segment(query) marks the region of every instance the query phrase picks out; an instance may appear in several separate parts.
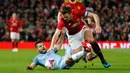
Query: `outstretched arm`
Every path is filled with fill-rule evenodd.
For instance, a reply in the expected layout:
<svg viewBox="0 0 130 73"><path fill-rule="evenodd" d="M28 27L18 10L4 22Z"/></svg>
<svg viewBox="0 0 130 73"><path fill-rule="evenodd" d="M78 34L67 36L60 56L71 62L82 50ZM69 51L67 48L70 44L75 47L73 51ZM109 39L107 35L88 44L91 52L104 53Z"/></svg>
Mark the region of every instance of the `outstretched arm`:
<svg viewBox="0 0 130 73"><path fill-rule="evenodd" d="M80 10L72 9L72 13L76 15L81 16L89 17L93 18L96 25L95 29L96 33L100 33L101 31L100 23L98 15L94 13L86 11L87 10L83 11L85 10ZM79 13L80 13L80 14L79 15Z"/></svg>
<svg viewBox="0 0 130 73"><path fill-rule="evenodd" d="M54 47L54 46L56 43L61 32L61 30L57 29L56 30L52 38L51 45L48 51L52 50Z"/></svg>
<svg viewBox="0 0 130 73"><path fill-rule="evenodd" d="M34 63L32 63L28 66L27 67L26 69L28 70L32 70L37 66L36 63L32 62Z"/></svg>
<svg viewBox="0 0 130 73"><path fill-rule="evenodd" d="M63 32L61 32L57 42L56 47L57 49L61 49L62 45L64 41L65 34L63 30L61 31Z"/></svg>
<svg viewBox="0 0 130 73"><path fill-rule="evenodd" d="M61 17L62 17L61 12L58 12L57 19L58 23L60 21Z"/></svg>

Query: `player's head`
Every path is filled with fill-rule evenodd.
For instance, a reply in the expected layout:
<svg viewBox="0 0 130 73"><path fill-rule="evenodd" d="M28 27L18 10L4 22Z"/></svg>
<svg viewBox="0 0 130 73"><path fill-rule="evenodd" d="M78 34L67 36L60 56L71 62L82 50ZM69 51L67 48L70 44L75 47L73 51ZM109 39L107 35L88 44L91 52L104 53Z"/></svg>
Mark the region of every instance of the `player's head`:
<svg viewBox="0 0 130 73"><path fill-rule="evenodd" d="M46 53L47 51L47 50L45 46L42 41L37 41L35 44L35 46L39 52L40 53Z"/></svg>
<svg viewBox="0 0 130 73"><path fill-rule="evenodd" d="M76 0L69 0L69 2L75 4L76 2Z"/></svg>
<svg viewBox="0 0 130 73"><path fill-rule="evenodd" d="M17 14L15 13L12 14L12 19L16 19L17 18Z"/></svg>
<svg viewBox="0 0 130 73"><path fill-rule="evenodd" d="M72 20L72 16L71 12L72 10L70 6L69 5L65 5L67 6L63 6L61 9L61 11L62 17L63 17L65 21L70 22L68 21Z"/></svg>

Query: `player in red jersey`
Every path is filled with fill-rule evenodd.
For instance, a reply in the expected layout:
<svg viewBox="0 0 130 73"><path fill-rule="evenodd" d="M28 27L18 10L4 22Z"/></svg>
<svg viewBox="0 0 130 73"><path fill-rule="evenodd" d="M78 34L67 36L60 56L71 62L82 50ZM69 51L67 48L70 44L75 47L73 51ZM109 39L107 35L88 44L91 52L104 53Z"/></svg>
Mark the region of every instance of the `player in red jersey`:
<svg viewBox="0 0 130 73"><path fill-rule="evenodd" d="M20 33L18 32L22 31L22 22L17 18L17 14L15 13L13 13L11 18L10 19L8 23L9 33L10 31L10 38L12 42L12 48L13 46L12 51L13 52L18 52L18 44L20 37Z"/></svg>
<svg viewBox="0 0 130 73"><path fill-rule="evenodd" d="M72 6L70 7L73 9L74 9L82 11L86 11L86 7L81 3L75 0L68 0L68 2L64 2L61 7L65 6L66 5ZM89 61L90 61L97 57L97 55L91 53L91 49L90 48L89 51L86 52L88 52L86 55ZM59 11L58 16L58 23L61 17L61 13ZM84 62L87 62L85 56L83 59ZM89 48L85 48L87 49L88 50L88 49Z"/></svg>
<svg viewBox="0 0 130 73"><path fill-rule="evenodd" d="M87 17L88 16L93 18L95 22L96 26L95 28L95 32L100 33L101 31L100 22L99 24L99 19L98 15L90 12L77 10L75 9L71 9L71 7L69 6L63 6L61 11L62 17L58 23L58 25L54 35L53 36L52 40L51 47L54 47L54 43L56 43L56 39L57 41L59 35L61 34L63 29L66 31L64 32L67 32L68 39L69 43L71 46L72 50L72 54L78 53L79 51L83 51L83 47L81 43L81 42L85 42L85 40L91 44L92 48L95 48L94 51L99 57L101 60L101 61L105 68L111 67L110 66L110 64L106 62L106 61L103 56L100 49L99 45L98 45L93 37L93 35L91 31L89 30L88 25L87 27L81 17L83 16Z"/></svg>
<svg viewBox="0 0 130 73"><path fill-rule="evenodd" d="M68 2L64 2L61 7L67 5L71 6L72 9L78 9L76 10L86 11L86 7L81 3L75 0L68 0ZM59 21L61 17L61 13L59 11L58 16L58 21Z"/></svg>

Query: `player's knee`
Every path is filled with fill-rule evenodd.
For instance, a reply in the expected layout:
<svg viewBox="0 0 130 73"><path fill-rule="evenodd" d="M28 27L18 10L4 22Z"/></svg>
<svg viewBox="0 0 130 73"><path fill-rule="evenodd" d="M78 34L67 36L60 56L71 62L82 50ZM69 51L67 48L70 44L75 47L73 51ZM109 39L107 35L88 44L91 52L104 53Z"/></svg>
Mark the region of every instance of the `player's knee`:
<svg viewBox="0 0 130 73"><path fill-rule="evenodd" d="M87 42L89 42L90 43L95 41L95 39L91 37L92 38L88 38Z"/></svg>
<svg viewBox="0 0 130 73"><path fill-rule="evenodd" d="M75 62L73 61L71 57L68 57L66 60L67 65L69 66L73 66Z"/></svg>

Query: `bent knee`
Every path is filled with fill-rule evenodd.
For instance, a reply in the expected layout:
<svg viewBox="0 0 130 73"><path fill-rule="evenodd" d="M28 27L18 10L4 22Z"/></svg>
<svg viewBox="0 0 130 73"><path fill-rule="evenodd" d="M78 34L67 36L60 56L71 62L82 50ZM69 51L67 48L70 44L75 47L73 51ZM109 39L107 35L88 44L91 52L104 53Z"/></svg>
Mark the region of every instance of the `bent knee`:
<svg viewBox="0 0 130 73"><path fill-rule="evenodd" d="M66 64L69 66L73 66L75 62L71 59L73 58L68 57L66 60Z"/></svg>
<svg viewBox="0 0 130 73"><path fill-rule="evenodd" d="M95 41L95 39L93 38L88 38L88 40L86 41L90 43Z"/></svg>

